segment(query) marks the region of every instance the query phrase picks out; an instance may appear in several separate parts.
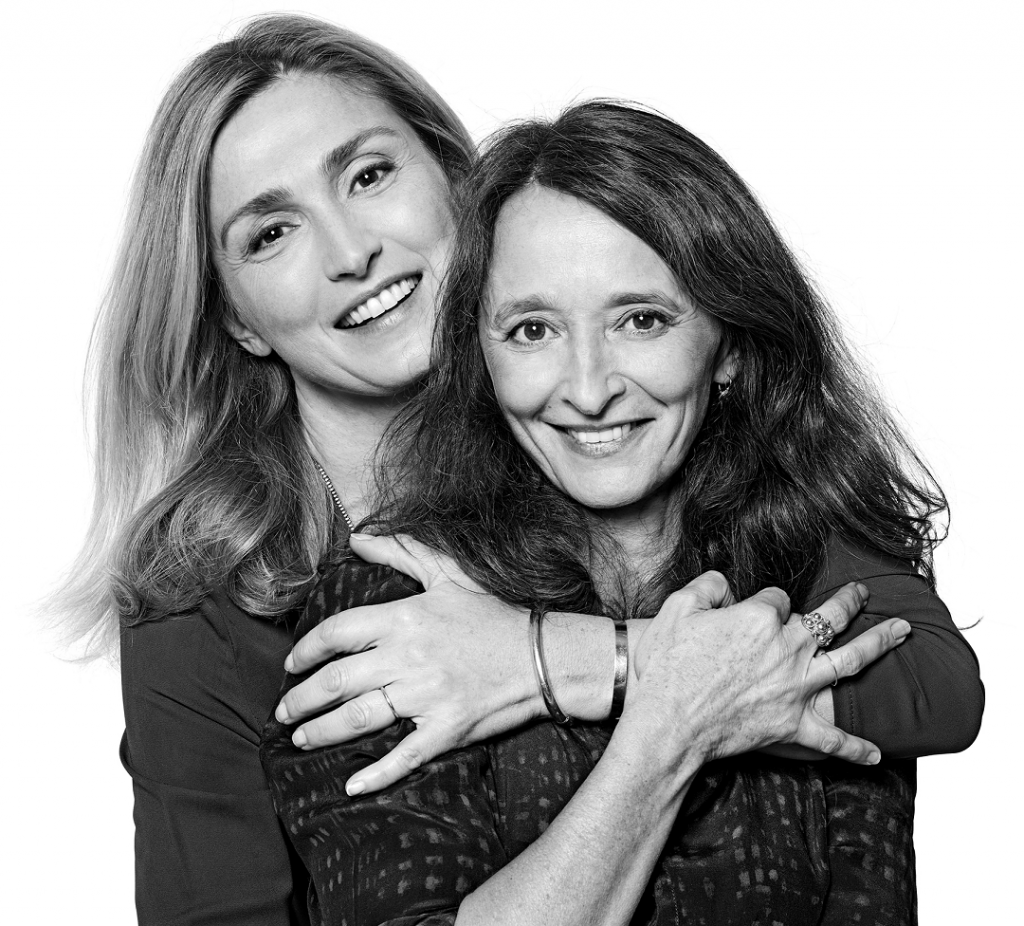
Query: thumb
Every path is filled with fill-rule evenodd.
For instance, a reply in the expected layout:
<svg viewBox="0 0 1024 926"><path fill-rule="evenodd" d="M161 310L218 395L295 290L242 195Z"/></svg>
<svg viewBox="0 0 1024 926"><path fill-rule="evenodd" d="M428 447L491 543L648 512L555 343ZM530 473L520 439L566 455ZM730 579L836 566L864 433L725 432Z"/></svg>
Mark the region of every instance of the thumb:
<svg viewBox="0 0 1024 926"><path fill-rule="evenodd" d="M352 533L349 539L351 548L358 556L366 561L391 567L415 579L426 589L440 581L451 578L449 572L445 570L436 554L429 547L407 536L392 537L358 533Z"/></svg>
<svg viewBox="0 0 1024 926"><path fill-rule="evenodd" d="M694 612L728 607L736 603L736 599L725 576L716 571L707 571L671 595L669 599L675 599L677 605L682 606L685 611Z"/></svg>

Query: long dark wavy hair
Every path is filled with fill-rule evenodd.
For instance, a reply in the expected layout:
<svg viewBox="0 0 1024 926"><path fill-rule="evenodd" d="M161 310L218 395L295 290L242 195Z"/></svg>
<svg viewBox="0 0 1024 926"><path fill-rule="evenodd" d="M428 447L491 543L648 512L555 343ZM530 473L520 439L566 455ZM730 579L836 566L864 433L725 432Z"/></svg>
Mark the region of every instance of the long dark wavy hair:
<svg viewBox="0 0 1024 926"><path fill-rule="evenodd" d="M458 559L475 579L506 600L525 605L540 599L553 609L586 610L610 606L599 601L590 575L596 543L591 518L547 480L513 437L497 404L480 345L477 328L499 213L509 199L532 183L577 198L593 206L640 238L664 260L694 304L715 319L740 356L740 369L726 398L714 398L674 488L682 529L675 550L666 550L658 584L662 595L710 568L724 572L738 596L747 596L767 585L779 585L799 604L822 567L827 544L838 537L905 562L933 581L931 554L937 539L934 519L947 508L943 494L851 356L835 321L751 191L717 153L678 124L650 110L625 102L593 101L572 106L554 121L530 121L508 127L492 139L465 188L457 240L435 337L435 370L427 387L399 421L385 444L380 475L385 505L374 527L409 534Z"/></svg>

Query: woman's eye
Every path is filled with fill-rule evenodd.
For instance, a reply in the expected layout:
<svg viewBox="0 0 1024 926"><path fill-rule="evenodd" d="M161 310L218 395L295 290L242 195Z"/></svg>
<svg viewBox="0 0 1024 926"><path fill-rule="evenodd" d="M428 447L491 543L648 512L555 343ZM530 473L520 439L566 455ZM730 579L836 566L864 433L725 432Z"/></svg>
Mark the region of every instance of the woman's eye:
<svg viewBox="0 0 1024 926"><path fill-rule="evenodd" d="M657 313L650 311L641 311L633 313L627 320L626 324L637 331L652 331L663 327L666 323L665 317Z"/></svg>
<svg viewBox="0 0 1024 926"><path fill-rule="evenodd" d="M510 334L511 338L520 343L536 343L544 340L548 334L549 330L548 325L543 322L535 320L529 320L517 326Z"/></svg>
<svg viewBox="0 0 1024 926"><path fill-rule="evenodd" d="M352 180L352 188L360 190L368 189L380 183L392 171L392 166L390 163L382 162L365 167L358 171L354 176Z"/></svg>
<svg viewBox="0 0 1024 926"><path fill-rule="evenodd" d="M287 228L283 225L273 225L257 233L249 242L248 249L249 253L256 253L267 249L277 244L287 234Z"/></svg>

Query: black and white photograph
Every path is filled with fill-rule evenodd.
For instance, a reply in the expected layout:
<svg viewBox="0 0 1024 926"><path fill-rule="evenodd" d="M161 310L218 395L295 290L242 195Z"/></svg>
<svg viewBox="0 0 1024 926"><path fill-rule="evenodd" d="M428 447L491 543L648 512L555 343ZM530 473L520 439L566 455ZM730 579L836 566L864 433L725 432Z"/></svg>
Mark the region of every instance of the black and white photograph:
<svg viewBox="0 0 1024 926"><path fill-rule="evenodd" d="M654 3L300 3L183 0L168 6L57 3L9 13L4 162L11 211L2 238L13 336L3 374L9 430L4 495L12 683L3 783L11 802L4 840L11 922L248 926L945 926L1013 921L1016 908L1020 712L1014 487L1021 474L1017 345L1024 334L1017 273L1024 215L1021 14L1009 4Z"/></svg>

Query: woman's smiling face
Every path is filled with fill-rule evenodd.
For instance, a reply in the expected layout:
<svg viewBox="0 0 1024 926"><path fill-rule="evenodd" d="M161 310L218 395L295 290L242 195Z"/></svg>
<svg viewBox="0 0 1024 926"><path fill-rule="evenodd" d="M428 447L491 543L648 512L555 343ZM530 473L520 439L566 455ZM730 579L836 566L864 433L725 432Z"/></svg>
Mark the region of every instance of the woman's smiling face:
<svg viewBox="0 0 1024 926"><path fill-rule="evenodd" d="M508 200L499 216L480 330L484 354L499 403L516 438L556 486L587 508L646 512L667 496L660 491L682 466L706 413L712 382L728 382L736 366L713 319L692 305L661 258L636 236L597 209L573 197L533 185Z"/></svg>
<svg viewBox="0 0 1024 926"><path fill-rule="evenodd" d="M383 102L330 78L302 75L282 77L245 104L224 127L213 148L210 182L210 229L216 266L235 314L226 323L231 334L247 349L260 356L275 351L290 367L298 389L314 388L372 396L395 394L423 375L428 367L437 288L447 260L452 221L446 177L410 127Z"/></svg>

